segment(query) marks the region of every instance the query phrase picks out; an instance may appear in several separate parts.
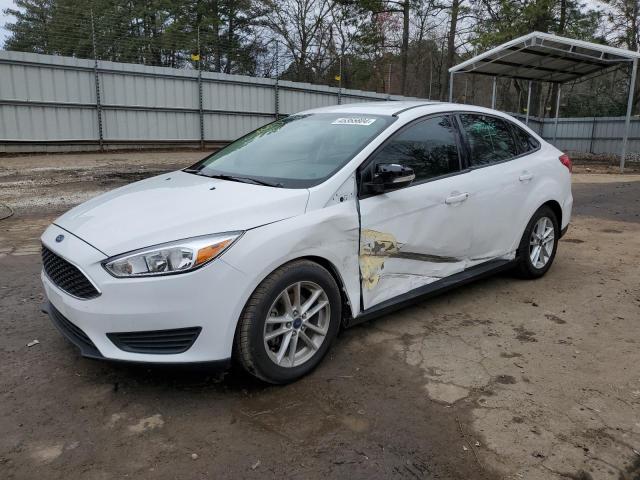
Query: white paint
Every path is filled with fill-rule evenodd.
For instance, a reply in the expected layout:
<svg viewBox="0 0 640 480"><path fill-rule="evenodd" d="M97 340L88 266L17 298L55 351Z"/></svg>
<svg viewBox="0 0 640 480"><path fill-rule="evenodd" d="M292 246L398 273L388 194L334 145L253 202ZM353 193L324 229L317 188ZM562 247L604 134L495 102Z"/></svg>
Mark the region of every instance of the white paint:
<svg viewBox="0 0 640 480"><path fill-rule="evenodd" d="M325 206L326 207L339 203L347 201L352 201L356 199L357 192L356 179L355 173L353 173L337 190L327 203Z"/></svg>
<svg viewBox="0 0 640 480"><path fill-rule="evenodd" d="M55 223L93 245L110 256L145 247L175 240L214 233L249 229L304 213L309 192L305 189L283 189L215 179L177 171L136 182L96 197L74 208L57 219Z"/></svg>
<svg viewBox="0 0 640 480"><path fill-rule="evenodd" d="M75 299L60 290L42 275L47 297L61 313L85 332L105 358L153 362L190 362L229 359L237 322L246 301L261 281L283 264L304 257L316 257L331 265L342 283L352 316L360 315L361 269L365 286L362 292L365 308L493 258L511 258L530 216L545 200L557 200L563 208L562 227L568 225L572 204L569 171L558 161L559 152L525 127L544 147L528 157L397 190L358 201L356 194L356 172L361 163L386 139L405 124L424 115L445 111L474 110L512 119L506 115L483 108L441 103L383 102L379 104L352 104L321 109L360 117L369 114L392 114L402 109L410 108L332 177L310 189L284 189L217 180L178 171L129 185L91 200L60 217L42 236L43 244L82 269L103 295L90 301ZM245 229L241 239L207 266L189 273L149 278L113 278L100 264L109 256L162 243L195 236ZM105 333L179 328L202 325L202 332L188 352L175 355L138 354L121 351L107 337ZM381 255L373 254L376 239L386 245ZM525 171L533 177L525 182L518 181ZM67 237L60 244L54 241L59 233ZM464 195L464 201L446 201ZM397 251L421 256L398 255Z"/></svg>

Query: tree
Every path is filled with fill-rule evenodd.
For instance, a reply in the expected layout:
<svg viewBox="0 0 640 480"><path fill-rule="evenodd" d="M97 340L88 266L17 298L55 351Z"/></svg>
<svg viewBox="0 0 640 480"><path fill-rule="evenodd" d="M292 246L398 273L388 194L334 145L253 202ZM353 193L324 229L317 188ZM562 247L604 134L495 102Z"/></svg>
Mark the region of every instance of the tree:
<svg viewBox="0 0 640 480"><path fill-rule="evenodd" d="M290 74L295 81L312 81L315 75L322 72L326 66L325 61L326 49L330 39L330 16L335 4L329 0L261 0L264 11L263 24L272 31L278 41L282 42L291 58Z"/></svg>
<svg viewBox="0 0 640 480"><path fill-rule="evenodd" d="M8 24L6 28L12 34L5 43L5 49L12 50L29 51L46 54L52 53L50 43L50 29L53 17L53 8L55 4L55 0L15 0L15 8L7 8L4 13L15 17L15 23Z"/></svg>
<svg viewBox="0 0 640 480"><path fill-rule="evenodd" d="M341 0L340 3L351 5L357 7L362 11L370 14L374 17L374 21L380 20L380 17L385 18L386 15L390 15L400 14L402 19L401 38L399 48L401 60L400 93L406 95L408 64L410 29L410 17L412 10L412 4L417 3L410 0Z"/></svg>
<svg viewBox="0 0 640 480"><path fill-rule="evenodd" d="M608 11L606 15L608 21L612 26L609 37L610 41L615 45L634 51L638 51L640 44L640 2L637 0L603 0L609 7ZM634 108L637 110L640 106L640 75L638 75L634 87L636 94L634 97Z"/></svg>

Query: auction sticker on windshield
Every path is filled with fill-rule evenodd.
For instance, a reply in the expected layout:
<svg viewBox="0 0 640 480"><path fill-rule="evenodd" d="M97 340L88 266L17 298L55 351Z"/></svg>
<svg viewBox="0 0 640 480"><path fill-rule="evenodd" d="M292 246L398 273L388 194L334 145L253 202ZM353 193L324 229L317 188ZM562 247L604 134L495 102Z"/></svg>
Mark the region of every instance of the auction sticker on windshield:
<svg viewBox="0 0 640 480"><path fill-rule="evenodd" d="M355 117L350 117L348 118L339 118L332 122L332 124L337 125L356 125L367 126L373 124L376 120L375 118Z"/></svg>

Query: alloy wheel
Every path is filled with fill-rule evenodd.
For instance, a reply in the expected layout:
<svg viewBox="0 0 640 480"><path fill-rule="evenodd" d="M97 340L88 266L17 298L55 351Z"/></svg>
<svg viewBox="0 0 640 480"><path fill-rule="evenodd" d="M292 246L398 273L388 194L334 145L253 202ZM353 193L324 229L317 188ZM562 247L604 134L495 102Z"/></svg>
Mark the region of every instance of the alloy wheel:
<svg viewBox="0 0 640 480"><path fill-rule="evenodd" d="M270 359L279 366L289 368L301 365L308 361L322 345L328 333L331 315L329 299L325 291L315 283L307 281L301 281L289 286L279 294L269 310L269 315L265 321L263 337L265 349Z"/></svg>
<svg viewBox="0 0 640 480"><path fill-rule="evenodd" d="M532 265L537 269L541 269L545 267L552 255L554 246L554 226L552 220L547 217L541 217L534 226L531 232L529 247L529 254Z"/></svg>

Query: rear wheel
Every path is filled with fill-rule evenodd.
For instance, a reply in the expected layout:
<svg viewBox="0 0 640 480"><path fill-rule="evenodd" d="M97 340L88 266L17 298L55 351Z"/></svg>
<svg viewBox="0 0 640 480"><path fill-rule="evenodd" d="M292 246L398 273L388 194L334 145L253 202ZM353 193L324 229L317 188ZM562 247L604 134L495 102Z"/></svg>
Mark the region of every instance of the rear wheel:
<svg viewBox="0 0 640 480"><path fill-rule="evenodd" d="M558 220L555 214L551 208L547 206L543 206L535 212L525 230L518 249L518 260L517 272L521 277L532 279L541 277L548 271L552 264L556 253L559 236L559 229Z"/></svg>
<svg viewBox="0 0 640 480"><path fill-rule="evenodd" d="M273 383L286 383L297 379L310 372L321 360L326 353L337 333L341 317L341 300L338 287L332 276L325 268L311 261L303 260L291 262L277 269L258 286L247 303L240 319L235 340L235 357L248 372L265 381Z"/></svg>

